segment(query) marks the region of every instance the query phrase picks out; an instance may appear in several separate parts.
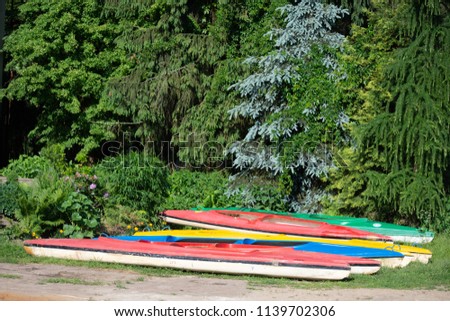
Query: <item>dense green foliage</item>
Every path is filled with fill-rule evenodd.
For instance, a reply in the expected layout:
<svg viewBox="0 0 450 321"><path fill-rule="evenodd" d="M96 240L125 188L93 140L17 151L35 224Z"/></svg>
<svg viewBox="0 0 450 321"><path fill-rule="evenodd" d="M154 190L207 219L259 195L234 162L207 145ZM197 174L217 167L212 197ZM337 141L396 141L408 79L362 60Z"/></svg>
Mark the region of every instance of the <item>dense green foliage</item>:
<svg viewBox="0 0 450 321"><path fill-rule="evenodd" d="M168 173L167 168L157 159L143 153L132 152L126 155L111 158L107 158L96 167L96 171L109 194L109 203L118 204L129 207L135 210L143 210L152 215L156 215L161 209L161 204L167 195L168 187L167 179Z"/></svg>
<svg viewBox="0 0 450 321"><path fill-rule="evenodd" d="M410 36L407 46L394 51L393 62L387 65L381 85L390 93L389 99L381 102L384 108L378 111L377 115L361 129L361 144L364 149L374 149L384 156L380 169L373 169L367 173L368 178L367 195L374 200L377 209L382 210L387 208L409 219L427 225L442 228L448 224L448 213L445 200L450 188L448 173L450 169L450 87L448 55L450 51L450 19L448 15L448 8L440 7L439 1L406 1L406 10L412 17L412 21L405 26L405 30L399 30Z"/></svg>
<svg viewBox="0 0 450 321"><path fill-rule="evenodd" d="M202 207L228 207L232 206L265 208L266 209L285 210L286 208L282 199L282 194L279 187L274 185L270 182L258 181L259 184L248 191L248 185L231 193L228 190L228 177L227 173L223 171L201 172L188 170L184 169L175 171L170 175L169 180L170 188L169 195L163 204L163 208L168 209L184 209Z"/></svg>
<svg viewBox="0 0 450 321"><path fill-rule="evenodd" d="M187 209L196 207L217 206L226 206L233 202L224 195L227 189L227 176L222 172L212 172L208 173L194 172L187 170L177 170L172 173L169 178L170 188L169 195L164 203L163 207L169 209Z"/></svg>
<svg viewBox="0 0 450 321"><path fill-rule="evenodd" d="M352 213L358 216L382 214L381 219L387 219L383 213L376 213L375 206L372 201L365 196L367 181L366 173L371 169L379 166L382 156L372 149L360 149L355 140L356 134L362 124L366 123L373 118L380 107L379 101L389 98L389 92L379 84L383 76L383 67L391 61L392 52L395 47L403 46L405 40L400 39L392 36L398 33L398 25L386 22L398 20L396 12L379 4L368 15L368 27L353 26L351 35L347 37L344 50L340 57L343 72L347 75L347 79L339 83L340 98L341 104L346 105L351 120L348 127L353 137L351 144L336 148L333 156L335 165L330 171L330 175L327 179L327 189L331 192L323 202L328 212L337 213Z"/></svg>
<svg viewBox="0 0 450 321"><path fill-rule="evenodd" d="M384 1L379 1L377 9L371 16L368 28L355 29L357 34L351 38L352 50L364 55L360 48L366 48L366 59L378 59L370 65L369 82L363 86L359 97L365 112L357 121L354 132L359 147L352 151L348 149L341 152L341 162L331 187L337 189L338 193L329 206L335 210L357 211L362 215L372 212L387 220L404 221L441 230L449 227L448 197L450 188L448 178L450 137L448 80L449 68L446 57L450 51L450 44L448 24L448 9L433 2L422 1L418 2L404 1L386 9ZM386 21L401 21L406 16L411 17L402 24L386 24ZM365 45L364 37L370 37L372 44ZM380 23L387 27L382 30Z"/></svg>
<svg viewBox="0 0 450 321"><path fill-rule="evenodd" d="M16 162L17 166L11 166L8 183L0 185L0 197L1 209L10 224L0 233L12 238L47 237L72 237L76 238L97 236L101 233L125 232L128 225L144 227L150 225L161 226L157 215L166 196L168 188L167 179L168 171L156 158L137 153L132 153L124 157L108 158L94 168L83 166L66 166L63 172L58 172L53 165L51 160L38 155L33 158L35 164L47 163L45 170L39 173L33 181L28 183L20 183L16 180L18 175L13 169L22 170L21 163L29 164L28 158ZM35 170L42 169L38 166Z"/></svg>
<svg viewBox="0 0 450 321"><path fill-rule="evenodd" d="M102 9L101 2L94 0L64 0L60 1L30 0L19 7L19 18L22 24L5 39L4 50L12 56L5 67L11 71L12 76L5 91L0 93L10 99L24 100L28 102L31 108L38 108L40 112L37 127L29 134L39 146L63 143L65 148L78 156L80 160L86 160L86 153L98 145L99 138L90 126L91 118L95 112L105 81L124 56L113 44L119 33L120 27L107 22L101 15Z"/></svg>
<svg viewBox="0 0 450 321"><path fill-rule="evenodd" d="M51 166L49 160L38 156L20 155L18 159L10 162L9 165L0 172L4 176L8 176L12 174L15 174L20 177L29 178L34 178L45 171Z"/></svg>
<svg viewBox="0 0 450 321"><path fill-rule="evenodd" d="M202 206L247 206L278 210L326 211L331 213L373 217L442 231L450 228L450 107L449 79L450 31L449 4L448 0L275 0L177 0L28 0L7 5L10 11L18 12L17 19L8 19L4 50L9 78L0 93L0 99L19 101L38 114L37 125L29 134L31 155L22 155L1 172L13 180L0 188L0 207L6 210L15 227L8 230L16 236L47 235L82 236L146 226L161 227L157 215L163 208L184 208ZM36 179L35 184L26 187L13 181L16 176Z"/></svg>
<svg viewBox="0 0 450 321"><path fill-rule="evenodd" d="M122 117L131 123L133 134L142 141L171 141L172 128L181 122L187 110L199 104L203 97L214 71L214 66L223 54L224 47L218 45L206 31L206 27L212 19L213 4L209 2L197 4L180 1L151 1L141 10L133 12L116 7L107 7L106 14L125 19L133 19L133 27L123 33L117 40L118 46L124 50L131 61L130 68L120 76L113 79L108 84L106 101L118 118Z"/></svg>
<svg viewBox="0 0 450 321"><path fill-rule="evenodd" d="M8 217L12 217L17 206L17 197L19 188L18 184L13 182L9 181L4 184L0 184L0 213L1 213Z"/></svg>
<svg viewBox="0 0 450 321"><path fill-rule="evenodd" d="M125 67L119 68L120 73L108 82L103 98L104 106L115 118L104 127L119 138L123 132L129 132L133 138L159 153L169 161L181 160L189 166L203 166L221 168L226 166L223 155L226 146L239 137L242 121L229 120L227 112L231 108L234 95L228 92L228 87L238 80L237 76L245 71L239 60L245 54L266 51L265 42L261 40L263 34L275 20L272 15L277 7L286 1L216 1L195 2L191 1L162 1L132 1L136 6L127 9L128 1L106 1L105 15L127 20L132 26L117 39L118 47L124 50L130 61ZM167 155L168 143L179 152L175 155ZM255 24L261 24L263 28L255 28ZM273 13L266 16L266 12Z"/></svg>

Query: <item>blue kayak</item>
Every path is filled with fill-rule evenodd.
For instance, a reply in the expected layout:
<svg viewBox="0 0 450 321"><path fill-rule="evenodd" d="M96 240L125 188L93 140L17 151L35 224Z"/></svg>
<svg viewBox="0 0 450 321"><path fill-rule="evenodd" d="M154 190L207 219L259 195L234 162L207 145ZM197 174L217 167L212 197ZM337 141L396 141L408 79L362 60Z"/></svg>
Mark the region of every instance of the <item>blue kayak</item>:
<svg viewBox="0 0 450 321"><path fill-rule="evenodd" d="M265 245L291 247L296 250L303 251L321 253L341 255L370 259L375 259L381 261L383 266L394 267L402 267L407 265L411 260L406 259L402 253L390 250L353 246L340 245L315 242L306 242L278 241L260 240L247 238L243 239L209 238L181 237L168 235L160 236L137 236L109 236L112 238L121 240L132 241L163 242L187 242L210 243L227 243L236 244L259 245Z"/></svg>

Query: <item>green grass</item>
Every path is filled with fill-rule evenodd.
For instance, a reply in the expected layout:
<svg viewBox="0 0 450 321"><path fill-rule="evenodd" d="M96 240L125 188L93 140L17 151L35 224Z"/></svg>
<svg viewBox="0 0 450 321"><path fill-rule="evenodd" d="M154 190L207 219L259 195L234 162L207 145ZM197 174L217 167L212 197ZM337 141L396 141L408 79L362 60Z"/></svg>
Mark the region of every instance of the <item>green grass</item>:
<svg viewBox="0 0 450 321"><path fill-rule="evenodd" d="M7 279L20 279L21 277L22 276L11 274L0 274L0 278Z"/></svg>
<svg viewBox="0 0 450 321"><path fill-rule="evenodd" d="M185 275L196 275L207 278L218 277L225 279L235 279L248 281L250 287L289 287L311 289L356 288L378 288L401 289L436 289L450 292L450 234L436 236L433 242L423 246L433 251L433 257L430 263L426 265L414 262L402 269L394 269L382 268L376 275L355 275L344 281L303 281L288 279L252 276L241 276L220 274L187 272L173 269L145 267L97 262L88 262L34 257L26 254L22 247L21 242L0 240L0 262L18 264L34 263L45 264L60 264L70 266L79 266L89 268L100 268L133 271L142 274L142 281L145 276L169 277ZM60 284L65 280L59 279ZM125 286L119 283L118 287Z"/></svg>
<svg viewBox="0 0 450 321"><path fill-rule="evenodd" d="M125 282L119 281L115 281L114 283L117 288L120 289L126 289L126 287L124 283Z"/></svg>
<svg viewBox="0 0 450 321"><path fill-rule="evenodd" d="M48 278L39 283L44 284L49 284L47 283L56 284L63 284L82 285L88 285L92 286L99 285L103 285L103 283L99 281L88 281L77 278Z"/></svg>

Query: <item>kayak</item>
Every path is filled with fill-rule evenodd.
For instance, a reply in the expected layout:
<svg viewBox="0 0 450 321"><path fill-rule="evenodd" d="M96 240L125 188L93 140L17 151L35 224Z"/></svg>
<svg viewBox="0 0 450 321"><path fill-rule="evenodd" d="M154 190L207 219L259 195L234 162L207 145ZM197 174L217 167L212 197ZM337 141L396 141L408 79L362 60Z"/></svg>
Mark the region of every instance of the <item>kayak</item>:
<svg viewBox="0 0 450 321"><path fill-rule="evenodd" d="M325 222L334 225L346 226L384 235L391 237L393 241L405 243L418 244L428 243L432 241L434 237L434 233L429 231L422 230L417 228L384 222L374 221L367 218L359 218L347 216L336 216L319 213L303 213L283 212L246 208L229 207L227 208L204 208L201 210L213 210L218 209L223 210L234 211L255 212L259 213L281 215L316 221Z"/></svg>
<svg viewBox="0 0 450 321"><path fill-rule="evenodd" d="M390 237L379 234L369 232L347 227L332 225L327 223L284 216L253 212L236 211L226 210L209 210L205 211L183 210L166 210L161 215L163 219L170 223L178 224L210 229L222 229L245 232L271 234L283 234L291 236L299 236L317 238L318 240L322 238L345 239L360 239L378 241L392 241Z"/></svg>
<svg viewBox="0 0 450 321"><path fill-rule="evenodd" d="M276 235L272 234L262 234L239 232L224 230L162 230L164 231L142 232L138 232L133 235L142 236L148 235L157 236L188 237L191 241L195 240L202 241L200 240L215 238L213 239L234 240L251 239L256 240L256 244L263 245L267 244L287 246L292 246L302 242L317 242L317 238L288 236L281 234ZM399 252L405 256L405 260L411 259L426 264L432 257L432 251L419 247L382 242L352 239L348 240L321 238L320 243L351 246L355 246Z"/></svg>
<svg viewBox="0 0 450 321"><path fill-rule="evenodd" d="M317 253L340 255L357 258L370 259L380 262L382 266L394 268L400 267L404 267L412 261L412 257L406 260L403 254L395 251L352 246L339 245L314 242L303 242L299 241L293 244L288 245L284 245L278 241L267 241L263 243L257 240L248 238L240 239L215 238L212 236L208 238L198 238L190 236L178 237L170 235L155 235L149 232L144 235L122 236L109 236L112 238L121 240L134 241L165 242L188 242L192 243L196 242L205 243L227 243L231 244L258 245L263 245L289 247L295 250ZM353 267L351 273L355 273Z"/></svg>
<svg viewBox="0 0 450 321"><path fill-rule="evenodd" d="M257 275L312 280L341 280L349 277L351 270L350 265L341 260L332 260L321 254L296 251L281 251L277 248L260 246L256 247L245 245L223 244L140 242L133 242L102 237L96 239L46 239L26 240L23 244L25 250L29 255L88 261L96 261L170 268L204 272Z"/></svg>

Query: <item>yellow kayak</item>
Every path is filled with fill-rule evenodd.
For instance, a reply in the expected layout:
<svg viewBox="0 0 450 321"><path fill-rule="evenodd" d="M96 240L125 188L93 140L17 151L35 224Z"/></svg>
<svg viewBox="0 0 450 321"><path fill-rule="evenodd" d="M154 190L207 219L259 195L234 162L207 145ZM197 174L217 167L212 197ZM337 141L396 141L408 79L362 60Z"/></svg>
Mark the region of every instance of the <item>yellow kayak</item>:
<svg viewBox="0 0 450 321"><path fill-rule="evenodd" d="M428 263L432 256L432 252L430 250L418 247L397 244L393 243L355 239L347 240L321 238L321 239L296 236L289 236L280 234L276 235L272 234L263 234L239 232L223 230L161 230L163 231L141 232L134 233L137 236L165 236L182 237L196 239L228 239L232 240L241 239L251 239L264 241L292 243L299 242L317 242L350 246L355 246L391 250L401 253L406 256L412 257L413 260L418 261L425 264Z"/></svg>

